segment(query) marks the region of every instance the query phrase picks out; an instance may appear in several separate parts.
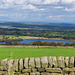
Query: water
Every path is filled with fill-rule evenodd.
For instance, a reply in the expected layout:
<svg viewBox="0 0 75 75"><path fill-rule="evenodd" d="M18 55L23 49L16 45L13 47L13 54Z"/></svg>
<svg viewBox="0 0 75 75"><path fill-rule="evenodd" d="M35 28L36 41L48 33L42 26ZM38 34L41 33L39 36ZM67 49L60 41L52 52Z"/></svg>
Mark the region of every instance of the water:
<svg viewBox="0 0 75 75"><path fill-rule="evenodd" d="M71 41L63 40L50 40L40 39L41 42L46 42L44 41L49 42L56 42L56 43L60 41L66 43L75 43L75 41ZM28 43L38 41L38 39L25 39L22 41L16 41L19 43Z"/></svg>
<svg viewBox="0 0 75 75"><path fill-rule="evenodd" d="M67 43L75 43L75 41L71 41L63 40L52 40L40 39L41 42L46 42L44 41L49 42L57 42L55 43L62 41L60 42L64 42L64 44ZM23 43L28 43L38 41L38 39L25 39L22 41L17 41L17 42L22 44ZM0 43L4 43L5 45L5 42L0 42Z"/></svg>

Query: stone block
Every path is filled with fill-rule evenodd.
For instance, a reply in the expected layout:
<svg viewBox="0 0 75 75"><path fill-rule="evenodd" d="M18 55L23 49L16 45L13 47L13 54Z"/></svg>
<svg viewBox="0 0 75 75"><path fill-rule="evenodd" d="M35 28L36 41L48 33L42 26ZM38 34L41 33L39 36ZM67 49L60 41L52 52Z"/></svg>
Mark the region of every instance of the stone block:
<svg viewBox="0 0 75 75"><path fill-rule="evenodd" d="M30 73L30 75L40 75L40 73L38 72L32 72L34 73Z"/></svg>
<svg viewBox="0 0 75 75"><path fill-rule="evenodd" d="M57 66L57 61L56 57L52 57L52 61L53 61L52 65L55 69Z"/></svg>
<svg viewBox="0 0 75 75"><path fill-rule="evenodd" d="M7 64L8 66L8 70L7 68L8 74L9 75L14 75L14 70L13 66L14 62L14 59L9 59Z"/></svg>
<svg viewBox="0 0 75 75"><path fill-rule="evenodd" d="M65 68L65 63L64 58L65 57L62 56L58 57L58 67L61 68Z"/></svg>
<svg viewBox="0 0 75 75"><path fill-rule="evenodd" d="M51 75L59 75L59 73L51 73Z"/></svg>
<svg viewBox="0 0 75 75"><path fill-rule="evenodd" d="M52 69L53 63L52 58L51 55L48 59L50 69L51 67Z"/></svg>
<svg viewBox="0 0 75 75"><path fill-rule="evenodd" d="M36 68L32 68L32 72L37 72L37 69Z"/></svg>
<svg viewBox="0 0 75 75"><path fill-rule="evenodd" d="M7 71L7 67L8 65L7 66L8 60L9 59L5 59L1 61L1 70Z"/></svg>
<svg viewBox="0 0 75 75"><path fill-rule="evenodd" d="M8 75L7 71L3 71L2 74L0 74L1 75Z"/></svg>
<svg viewBox="0 0 75 75"><path fill-rule="evenodd" d="M66 75L70 75L67 73L63 74Z"/></svg>
<svg viewBox="0 0 75 75"><path fill-rule="evenodd" d="M74 57L71 57L69 62L69 66L70 68L74 67Z"/></svg>
<svg viewBox="0 0 75 75"><path fill-rule="evenodd" d="M2 75L2 71L0 71L0 75Z"/></svg>
<svg viewBox="0 0 75 75"><path fill-rule="evenodd" d="M31 57L29 60L29 68L35 68L35 62L34 57Z"/></svg>
<svg viewBox="0 0 75 75"><path fill-rule="evenodd" d="M69 67L69 57L65 57L65 67Z"/></svg>
<svg viewBox="0 0 75 75"><path fill-rule="evenodd" d="M51 73L48 73L45 72L41 73L41 75L51 75Z"/></svg>
<svg viewBox="0 0 75 75"><path fill-rule="evenodd" d="M40 59L41 58L37 57L36 56L35 61L36 66L34 67L39 68L41 67Z"/></svg>
<svg viewBox="0 0 75 75"><path fill-rule="evenodd" d="M45 72L45 68L38 68L38 71L41 72Z"/></svg>
<svg viewBox="0 0 75 75"><path fill-rule="evenodd" d="M16 75L29 75L29 73L15 73L17 74L13 74Z"/></svg>
<svg viewBox="0 0 75 75"><path fill-rule="evenodd" d="M62 70L59 68L46 68L46 70L45 68L46 72L57 73L62 73Z"/></svg>
<svg viewBox="0 0 75 75"><path fill-rule="evenodd" d="M22 73L27 73L31 72L31 69L24 69L23 68Z"/></svg>
<svg viewBox="0 0 75 75"><path fill-rule="evenodd" d="M59 73L58 75L63 75L63 73Z"/></svg>
<svg viewBox="0 0 75 75"><path fill-rule="evenodd" d="M70 74L68 75L75 75L75 73L74 72L70 72Z"/></svg>
<svg viewBox="0 0 75 75"><path fill-rule="evenodd" d="M19 62L19 71L22 71L23 67L23 59L20 59Z"/></svg>
<svg viewBox="0 0 75 75"><path fill-rule="evenodd" d="M1 63L1 59L0 62L0 72L2 70Z"/></svg>
<svg viewBox="0 0 75 75"><path fill-rule="evenodd" d="M14 60L14 66L13 64L14 70L14 71L18 71L18 66L19 68L18 64L19 66L19 60L17 59Z"/></svg>
<svg viewBox="0 0 75 75"><path fill-rule="evenodd" d="M48 66L48 57L46 55L45 57L41 57L41 62L42 68L47 68Z"/></svg>
<svg viewBox="0 0 75 75"><path fill-rule="evenodd" d="M64 68L63 71L66 72L75 72L75 68Z"/></svg>
<svg viewBox="0 0 75 75"><path fill-rule="evenodd" d="M24 68L27 69L28 69L29 58L28 57L24 59Z"/></svg>

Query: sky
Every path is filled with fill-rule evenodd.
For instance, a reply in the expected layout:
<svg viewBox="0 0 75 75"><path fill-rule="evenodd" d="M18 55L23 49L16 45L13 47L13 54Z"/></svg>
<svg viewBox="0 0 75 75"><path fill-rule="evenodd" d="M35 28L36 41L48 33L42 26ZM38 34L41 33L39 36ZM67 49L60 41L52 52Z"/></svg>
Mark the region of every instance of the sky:
<svg viewBox="0 0 75 75"><path fill-rule="evenodd" d="M11 21L16 22L42 22L57 23L59 22L64 23L62 22L67 23L75 23L75 0L0 0L0 22L3 21L8 21L13 22Z"/></svg>

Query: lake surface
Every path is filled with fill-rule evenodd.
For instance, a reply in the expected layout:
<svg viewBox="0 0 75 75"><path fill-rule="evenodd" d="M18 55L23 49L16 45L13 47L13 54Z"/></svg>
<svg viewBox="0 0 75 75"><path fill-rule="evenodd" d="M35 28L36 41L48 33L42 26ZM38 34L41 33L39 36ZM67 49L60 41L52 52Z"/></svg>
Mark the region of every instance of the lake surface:
<svg viewBox="0 0 75 75"><path fill-rule="evenodd" d="M49 42L56 42L56 43L60 41L66 43L75 43L75 41L71 41L61 40L50 40L40 39L41 42L46 42L44 41ZM38 39L25 39L22 41L16 41L19 43L28 43L38 41Z"/></svg>
<svg viewBox="0 0 75 75"><path fill-rule="evenodd" d="M63 40L52 40L40 39L41 42L46 42L44 41L49 42L56 42L56 43L60 41L66 43L75 43L75 41L71 41ZM22 44L23 43L28 43L38 41L38 39L25 39L22 41L17 41L17 42ZM0 42L0 43L4 43L5 45L5 42Z"/></svg>

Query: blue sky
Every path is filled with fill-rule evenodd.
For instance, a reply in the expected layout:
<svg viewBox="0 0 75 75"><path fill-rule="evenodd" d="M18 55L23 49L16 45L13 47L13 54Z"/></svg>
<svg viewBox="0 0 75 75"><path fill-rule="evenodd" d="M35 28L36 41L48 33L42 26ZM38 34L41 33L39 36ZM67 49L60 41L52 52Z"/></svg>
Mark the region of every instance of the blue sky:
<svg viewBox="0 0 75 75"><path fill-rule="evenodd" d="M75 0L0 0L0 21L15 21L22 22L20 21L25 22L27 21L28 22L50 22L48 23L52 22L50 23L62 22L71 23L75 23Z"/></svg>

